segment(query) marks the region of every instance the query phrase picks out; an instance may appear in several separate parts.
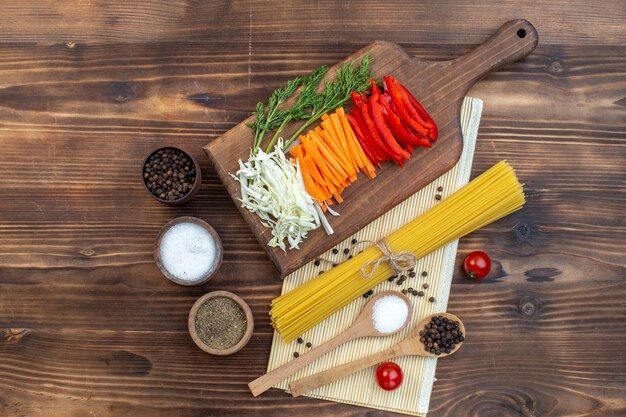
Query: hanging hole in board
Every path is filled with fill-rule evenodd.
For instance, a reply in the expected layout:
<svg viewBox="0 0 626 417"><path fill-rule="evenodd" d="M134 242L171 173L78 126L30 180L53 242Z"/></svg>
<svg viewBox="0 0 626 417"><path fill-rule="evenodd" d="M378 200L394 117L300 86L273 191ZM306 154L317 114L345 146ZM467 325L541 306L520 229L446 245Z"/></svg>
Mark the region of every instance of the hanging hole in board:
<svg viewBox="0 0 626 417"><path fill-rule="evenodd" d="M524 29L519 29L517 32L517 36L520 38L525 38L526 34L526 30Z"/></svg>

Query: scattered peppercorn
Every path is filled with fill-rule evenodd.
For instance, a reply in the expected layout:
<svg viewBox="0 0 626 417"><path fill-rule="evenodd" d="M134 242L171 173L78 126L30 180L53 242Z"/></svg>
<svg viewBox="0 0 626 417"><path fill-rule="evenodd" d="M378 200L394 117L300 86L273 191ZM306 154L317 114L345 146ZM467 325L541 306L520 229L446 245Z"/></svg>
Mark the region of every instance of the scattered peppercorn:
<svg viewBox="0 0 626 417"><path fill-rule="evenodd" d="M337 265L338 264L334 263L333 262L332 267L336 267Z"/></svg>
<svg viewBox="0 0 626 417"><path fill-rule="evenodd" d="M425 289L428 289L429 288L429 284L427 283L425 283L421 286Z"/></svg>
<svg viewBox="0 0 626 417"><path fill-rule="evenodd" d="M405 279L406 281L406 275L402 274L401 276L400 274L400 279L404 281Z"/></svg>
<svg viewBox="0 0 626 417"><path fill-rule="evenodd" d="M143 175L146 187L154 196L162 200L173 201L179 200L189 193L193 187L196 181L196 172L194 163L190 156L181 150L174 148L161 148L150 155L147 159L143 169Z"/></svg>
<svg viewBox="0 0 626 417"><path fill-rule="evenodd" d="M412 293L412 295L417 296L419 294L417 290L413 290Z"/></svg>
<svg viewBox="0 0 626 417"><path fill-rule="evenodd" d="M353 255L349 255L348 258L348 259L352 259L353 257Z"/></svg>
<svg viewBox="0 0 626 417"><path fill-rule="evenodd" d="M420 340L424 345L426 351L438 355L442 353L450 354L457 346L457 345L464 341L464 337L458 321L454 321L442 316L433 316L430 321L425 326L423 330L419 332Z"/></svg>
<svg viewBox="0 0 626 417"><path fill-rule="evenodd" d="M320 270L318 274L319 275L323 274L325 271L321 270Z"/></svg>
<svg viewBox="0 0 626 417"><path fill-rule="evenodd" d="M315 267L316 266L319 266L321 262L320 259L316 259L314 262Z"/></svg>
<svg viewBox="0 0 626 417"><path fill-rule="evenodd" d="M311 348L312 347L312 343L311 342L307 342L306 345L307 348Z"/></svg>
<svg viewBox="0 0 626 417"><path fill-rule="evenodd" d="M299 357L299 353L298 352L294 352L293 354L294 358L298 358Z"/></svg>
<svg viewBox="0 0 626 417"><path fill-rule="evenodd" d="M392 276L388 278L389 283L390 282L393 282L395 278L395 276Z"/></svg>
<svg viewBox="0 0 626 417"><path fill-rule="evenodd" d="M424 291L420 291L422 290L418 291L418 296L423 297L425 295Z"/></svg>
<svg viewBox="0 0 626 417"><path fill-rule="evenodd" d="M406 295L408 291L406 290L408 289L404 289L403 288L402 293Z"/></svg>
<svg viewBox="0 0 626 417"><path fill-rule="evenodd" d="M333 248L332 251L333 254L336 254L340 251L336 248Z"/></svg>
<svg viewBox="0 0 626 417"><path fill-rule="evenodd" d="M374 293L373 289L372 289L367 292L371 295Z"/></svg>
<svg viewBox="0 0 626 417"><path fill-rule="evenodd" d="M437 200L441 200L442 198L442 196L438 194L436 196L435 194L435 199Z"/></svg>
<svg viewBox="0 0 626 417"><path fill-rule="evenodd" d="M414 289L411 287L410 287L407 289L409 290L407 291L412 293Z"/></svg>
<svg viewBox="0 0 626 417"><path fill-rule="evenodd" d="M351 242L353 245L357 243L358 242L356 238L353 238L351 241Z"/></svg>
<svg viewBox="0 0 626 417"><path fill-rule="evenodd" d="M350 253L350 249L346 248L345 248L343 252L346 256L347 255Z"/></svg>
<svg viewBox="0 0 626 417"><path fill-rule="evenodd" d="M429 274L425 271L424 271L421 273L422 277L425 277Z"/></svg>
<svg viewBox="0 0 626 417"><path fill-rule="evenodd" d="M441 186L440 185L437 189L437 191L441 192L442 190L443 192L443 187Z"/></svg>
<svg viewBox="0 0 626 417"><path fill-rule="evenodd" d="M403 283L403 281L399 279L400 280L396 281L397 286L398 285L402 285Z"/></svg>
<svg viewBox="0 0 626 417"><path fill-rule="evenodd" d="M300 344L304 343L303 342L303 339L300 337L297 338L297 343Z"/></svg>
<svg viewBox="0 0 626 417"><path fill-rule="evenodd" d="M429 299L429 302L434 302L435 300L435 298L431 296Z"/></svg>
<svg viewBox="0 0 626 417"><path fill-rule="evenodd" d="M416 276L416 273L412 271L407 275L412 278Z"/></svg>

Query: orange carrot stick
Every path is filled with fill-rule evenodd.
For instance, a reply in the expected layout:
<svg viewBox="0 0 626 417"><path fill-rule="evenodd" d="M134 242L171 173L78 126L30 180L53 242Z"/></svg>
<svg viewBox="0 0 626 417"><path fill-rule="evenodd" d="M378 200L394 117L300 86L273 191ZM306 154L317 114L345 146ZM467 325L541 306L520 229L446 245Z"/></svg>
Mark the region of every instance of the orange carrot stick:
<svg viewBox="0 0 626 417"><path fill-rule="evenodd" d="M322 122L322 126L329 136L337 145L345 157L346 161L350 161L345 143L342 142L334 128L333 123L330 116L324 121ZM356 171L349 162L346 166L349 172L350 176L356 174Z"/></svg>
<svg viewBox="0 0 626 417"><path fill-rule="evenodd" d="M312 158L319 170L326 180L326 184L327 183L331 182L337 186L342 186L343 180L333 173L333 170L330 169L331 165L326 163L326 162L320 153L318 148L315 142L310 140L305 143L306 150L310 154Z"/></svg>
<svg viewBox="0 0 626 417"><path fill-rule="evenodd" d="M374 166L369 159L362 148L345 114L343 114L342 121L342 125L344 126L344 130L352 142L354 148L362 164L362 169L365 174L371 179L375 178L376 174L376 170Z"/></svg>
<svg viewBox="0 0 626 417"><path fill-rule="evenodd" d="M348 160L355 171L355 173L359 170L359 166L356 162L354 153L352 151L350 144L349 144L342 127L338 112L344 109L340 108L334 113L330 117L334 129L339 139L343 145Z"/></svg>
<svg viewBox="0 0 626 417"><path fill-rule="evenodd" d="M331 149L341 164L345 167L349 164L349 160L347 159L345 154L339 143L331 138L329 132L319 127L315 129L315 131L329 148Z"/></svg>
<svg viewBox="0 0 626 417"><path fill-rule="evenodd" d="M309 133L312 138L316 140L316 144L318 149L328 163L344 178L349 177L350 175L339 162L334 156L331 150L326 145L316 132L310 131Z"/></svg>

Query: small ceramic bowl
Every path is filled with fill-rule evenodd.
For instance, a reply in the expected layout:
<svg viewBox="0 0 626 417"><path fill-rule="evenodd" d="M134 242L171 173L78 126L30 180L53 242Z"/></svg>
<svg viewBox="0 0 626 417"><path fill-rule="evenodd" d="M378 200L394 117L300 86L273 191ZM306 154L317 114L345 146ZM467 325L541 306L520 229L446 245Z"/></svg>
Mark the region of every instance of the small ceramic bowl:
<svg viewBox="0 0 626 417"><path fill-rule="evenodd" d="M188 327L190 335L194 342L199 348L208 353L221 356L230 355L239 351L247 344L251 337L254 329L254 321L251 309L247 303L241 298L235 294L227 291L213 291L202 296L195 302L190 311L188 318ZM230 348L222 350L215 349L210 347L203 342L197 334L195 322L197 314L199 309L209 298L226 297L236 302L242 309L246 317L246 329L240 341Z"/></svg>
<svg viewBox="0 0 626 417"><path fill-rule="evenodd" d="M186 286L194 286L203 284L211 280L221 265L223 256L223 248L221 240L217 232L209 224L198 218L189 216L183 216L174 219L165 224L158 233L154 246L154 259L157 266L164 276L175 283ZM162 239L166 232L173 226L182 223L194 223L204 228L212 237L216 247L215 260L211 267L205 275L196 280L187 280L181 279L173 275L164 267L160 253Z"/></svg>
<svg viewBox="0 0 626 417"><path fill-rule="evenodd" d="M149 153L147 157L144 160L141 166L141 179L145 189L150 196L156 200L167 205L176 206L184 204L191 200L198 192L200 188L202 180L201 168L197 160L187 152L185 150L172 146L163 146L165 147L160 147ZM180 199L176 200L169 200L163 199L154 194L148 189L144 175L144 169L146 164L151 156L161 150L161 149L174 149L182 152L190 158L194 165L196 173L195 181L190 191Z"/></svg>

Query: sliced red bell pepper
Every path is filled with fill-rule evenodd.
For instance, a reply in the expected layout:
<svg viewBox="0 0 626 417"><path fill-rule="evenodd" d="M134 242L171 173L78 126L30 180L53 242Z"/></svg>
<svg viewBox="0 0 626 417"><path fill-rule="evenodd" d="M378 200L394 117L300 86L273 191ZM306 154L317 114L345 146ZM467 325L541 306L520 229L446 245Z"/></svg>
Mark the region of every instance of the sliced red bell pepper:
<svg viewBox="0 0 626 417"><path fill-rule="evenodd" d="M378 159L365 138L363 133L358 123L352 114L347 114L346 117L352 128L359 143L365 154L372 164L381 167Z"/></svg>
<svg viewBox="0 0 626 417"><path fill-rule="evenodd" d="M385 76L384 79L385 86L394 104L399 116L411 127L423 136L428 135L428 128L422 125L411 116L409 108L411 107L410 101L405 95L404 91L399 86L399 82L394 78L390 76Z"/></svg>
<svg viewBox="0 0 626 417"><path fill-rule="evenodd" d="M375 143L368 130L363 119L359 108L355 104L355 107L350 113L358 125L365 140L376 157L378 161L386 161L392 159L385 151L384 149L380 147Z"/></svg>
<svg viewBox="0 0 626 417"><path fill-rule="evenodd" d="M379 96L379 101L383 108L383 115L388 127L399 142L406 147L415 146L431 147L432 146L429 140L421 136L414 135L412 132L403 125L401 120L392 110L385 98L383 95Z"/></svg>
<svg viewBox="0 0 626 417"><path fill-rule="evenodd" d="M398 156L405 159L410 159L410 154L399 145L394 136L387 126L384 119L381 105L380 105L379 100L380 92L374 80L371 80L372 88L372 94L368 102L368 106L371 110L372 118L386 145L392 150L394 158L396 161Z"/></svg>
<svg viewBox="0 0 626 417"><path fill-rule="evenodd" d="M402 84L398 80L391 76L389 76L391 82L395 84L400 90L403 97L403 102L407 104L406 108L410 116L424 127L429 128L433 126L432 118L427 114L425 110L409 90Z"/></svg>
<svg viewBox="0 0 626 417"><path fill-rule="evenodd" d="M438 130L437 125L425 109L413 95L408 90L405 86L398 82L400 86L405 92L408 97L411 104L421 118L423 120L427 123L426 127L427 127L429 131L429 135L433 141L436 141L438 136ZM429 128L428 124L432 125Z"/></svg>
<svg viewBox="0 0 626 417"><path fill-rule="evenodd" d="M382 149L395 160L402 160L402 154L396 152L387 145L382 139L375 123L369 113L369 107L363 97L356 92L352 92L353 101L359 110L363 119L365 125L374 143Z"/></svg>

